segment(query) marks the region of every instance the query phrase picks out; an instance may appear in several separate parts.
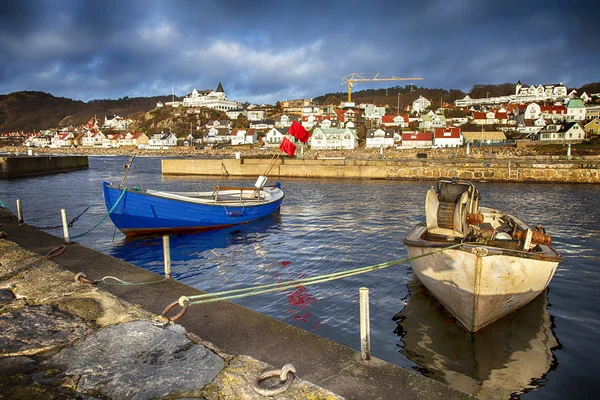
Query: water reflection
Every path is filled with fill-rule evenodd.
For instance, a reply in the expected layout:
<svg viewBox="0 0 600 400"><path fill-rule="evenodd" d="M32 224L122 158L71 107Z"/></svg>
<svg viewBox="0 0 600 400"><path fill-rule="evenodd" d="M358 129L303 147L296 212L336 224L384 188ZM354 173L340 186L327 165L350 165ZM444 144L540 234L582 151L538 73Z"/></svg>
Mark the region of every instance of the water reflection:
<svg viewBox="0 0 600 400"><path fill-rule="evenodd" d="M459 324L429 293L415 276L408 284L411 295L404 309L392 318L399 324L394 333L401 337L400 352L419 366L418 370L428 376L483 399L506 399L513 398L519 394L543 385L542 379L549 370L556 368L557 364L553 351L559 347L559 343L554 333L551 319L547 309L547 290L527 305L474 334L467 332Z"/></svg>
<svg viewBox="0 0 600 400"><path fill-rule="evenodd" d="M214 260L219 267L223 249L230 249L227 251L236 251L231 247L242 246L253 246L257 254L266 252L261 248L260 243L269 232L277 229L281 221L280 213L276 212L264 218L245 224L225 228L194 233L176 234L170 236L171 258L174 268L178 263L180 267L190 267L189 263L208 258ZM157 263L162 264L163 256L162 235L157 236L123 237L114 241L114 245L110 250L110 255L123 260L134 263L139 266L149 267L151 271L158 272L152 266ZM193 275L193 269L180 268L185 275Z"/></svg>

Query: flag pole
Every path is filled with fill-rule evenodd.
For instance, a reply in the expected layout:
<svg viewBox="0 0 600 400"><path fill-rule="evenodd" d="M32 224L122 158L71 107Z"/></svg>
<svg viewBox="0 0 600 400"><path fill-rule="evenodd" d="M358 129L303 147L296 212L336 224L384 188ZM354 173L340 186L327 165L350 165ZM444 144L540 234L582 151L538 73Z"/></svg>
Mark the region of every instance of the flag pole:
<svg viewBox="0 0 600 400"><path fill-rule="evenodd" d="M272 158L269 163L265 172L263 175L266 176L268 176L268 174L274 166L276 161L276 157L278 154L280 150L280 146L278 146ZM288 138L289 134L287 132L282 140L282 141Z"/></svg>

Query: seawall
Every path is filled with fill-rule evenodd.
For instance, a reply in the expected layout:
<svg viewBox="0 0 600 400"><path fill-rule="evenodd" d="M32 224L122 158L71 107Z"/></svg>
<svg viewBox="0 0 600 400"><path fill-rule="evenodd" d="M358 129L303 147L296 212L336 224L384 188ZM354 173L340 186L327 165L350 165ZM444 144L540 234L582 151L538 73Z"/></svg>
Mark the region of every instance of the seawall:
<svg viewBox="0 0 600 400"><path fill-rule="evenodd" d="M0 179L10 179L33 176L67 172L75 170L84 169L88 168L88 156L8 156L6 157L0 157Z"/></svg>
<svg viewBox="0 0 600 400"><path fill-rule="evenodd" d="M575 183L600 183L600 160L548 160L526 159L443 159L366 160L338 158L324 159L277 159L268 176L277 177L329 178L431 180L454 177L478 181L520 182ZM270 160L254 158L226 159L162 159L162 173L169 175L204 175L209 176L254 177L264 174Z"/></svg>

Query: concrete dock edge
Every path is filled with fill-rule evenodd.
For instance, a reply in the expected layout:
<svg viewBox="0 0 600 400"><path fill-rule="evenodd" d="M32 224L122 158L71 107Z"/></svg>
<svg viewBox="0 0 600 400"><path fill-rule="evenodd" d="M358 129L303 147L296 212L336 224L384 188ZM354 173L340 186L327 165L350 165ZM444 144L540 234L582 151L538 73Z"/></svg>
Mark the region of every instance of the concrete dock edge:
<svg viewBox="0 0 600 400"><path fill-rule="evenodd" d="M474 397L431 379L375 358L363 362L360 352L310 333L230 302L219 302L210 304L191 306L187 313L177 322L190 333L209 343L220 351L236 356L248 356L279 368L288 363L293 363L300 378L349 399L470 399ZM83 272L91 279L100 279L106 276L115 276L127 281L136 282L157 280L157 275L151 272L77 244L70 244L62 254L52 259L59 266L75 274ZM166 305L176 300L181 296L204 293L171 279L158 284L141 286L101 286L108 292L153 314L160 314ZM63 240L28 226L19 226L15 219L0 209L0 230L6 233L7 239L30 251L42 255L63 244Z"/></svg>

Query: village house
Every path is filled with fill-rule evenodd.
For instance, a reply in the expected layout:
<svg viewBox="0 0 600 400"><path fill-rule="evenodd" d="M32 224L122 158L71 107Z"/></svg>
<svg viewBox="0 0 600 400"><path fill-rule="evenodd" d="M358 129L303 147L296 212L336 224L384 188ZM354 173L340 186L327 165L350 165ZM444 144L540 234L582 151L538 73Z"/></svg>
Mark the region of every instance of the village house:
<svg viewBox="0 0 600 400"><path fill-rule="evenodd" d="M50 146L55 148L64 147L69 147L73 146L73 144L74 134L70 132L60 132L62 133L58 133L51 138L51 142Z"/></svg>
<svg viewBox="0 0 600 400"><path fill-rule="evenodd" d="M103 142L106 137L102 132L96 129L92 129L85 133L82 141L82 145L86 147L101 147Z"/></svg>
<svg viewBox="0 0 600 400"><path fill-rule="evenodd" d="M225 112L225 113L229 119L234 120L240 119L245 117L246 116L246 112L244 109L240 108L238 109L230 110Z"/></svg>
<svg viewBox="0 0 600 400"><path fill-rule="evenodd" d="M275 119L275 128L289 128L293 122L296 119L284 114L285 115L277 116Z"/></svg>
<svg viewBox="0 0 600 400"><path fill-rule="evenodd" d="M584 127L585 132L589 133L590 134L596 134L594 135L600 134L600 118L597 118L587 123Z"/></svg>
<svg viewBox="0 0 600 400"><path fill-rule="evenodd" d="M280 128L274 127L267 132L263 142L266 147L277 147L282 143L283 139L287 132L288 128ZM293 142L294 137L288 138Z"/></svg>
<svg viewBox="0 0 600 400"><path fill-rule="evenodd" d="M312 106L313 104L312 99L298 99L296 100L286 100L280 103L281 108L283 112L281 113L294 115L301 116L303 111L303 108Z"/></svg>
<svg viewBox="0 0 600 400"><path fill-rule="evenodd" d="M230 130L234 127L232 121L228 120L212 120L214 121L210 121L204 126L208 129L212 128L219 129L225 128Z"/></svg>
<svg viewBox="0 0 600 400"><path fill-rule="evenodd" d="M183 144L185 146L194 146L201 143L202 141L202 136L198 134L189 133L184 139Z"/></svg>
<svg viewBox="0 0 600 400"><path fill-rule="evenodd" d="M435 128L433 138L433 147L458 147L462 146L463 142L463 138L461 133L461 129L457 127L450 128Z"/></svg>
<svg viewBox="0 0 600 400"><path fill-rule="evenodd" d="M577 99L570 99L566 105L567 113L567 121L581 121L585 120L586 112L586 107L581 99L575 98Z"/></svg>
<svg viewBox="0 0 600 400"><path fill-rule="evenodd" d="M254 121L250 122L250 128L262 131L265 131L274 127L276 123L272 120L264 120L262 121Z"/></svg>
<svg viewBox="0 0 600 400"><path fill-rule="evenodd" d="M30 136L25 140L25 145L29 147L49 147L51 142L51 137L47 135L41 133L37 133Z"/></svg>
<svg viewBox="0 0 600 400"><path fill-rule="evenodd" d="M178 101L167 102L163 104L158 102L156 107L160 107L164 105L175 107L183 106L184 107L203 107L220 110L225 112L240 109L242 105L238 102L228 100L224 91L222 84L219 82L217 89L213 91L205 90L200 92L195 89L180 102Z"/></svg>
<svg viewBox="0 0 600 400"><path fill-rule="evenodd" d="M119 146L136 146L136 147L148 145L149 141L148 137L145 133L139 132L128 132L123 134L122 134L119 140Z"/></svg>
<svg viewBox="0 0 600 400"><path fill-rule="evenodd" d="M426 148L431 147L433 142L432 140L433 134L430 132L421 133L417 132L402 132L402 148Z"/></svg>
<svg viewBox="0 0 600 400"><path fill-rule="evenodd" d="M586 115L585 120L590 121L600 117L600 105L593 105L589 106L586 106Z"/></svg>
<svg viewBox="0 0 600 400"><path fill-rule="evenodd" d="M484 144L493 144L504 143L507 139L505 133L498 131L472 131L470 132L463 132L464 143L475 144L473 143Z"/></svg>
<svg viewBox="0 0 600 400"><path fill-rule="evenodd" d="M111 119L107 119L109 118L105 116L104 124L103 125L103 129L124 130L128 129L129 125L134 121L130 119L125 119L117 115L113 115L115 116Z"/></svg>
<svg viewBox="0 0 600 400"><path fill-rule="evenodd" d="M408 122L409 122L408 116L396 115L384 115L381 119L381 124L385 127L393 127L404 128L408 126Z"/></svg>
<svg viewBox="0 0 600 400"><path fill-rule="evenodd" d="M335 128L326 129L318 127L314 130L309 140L309 144L312 149L320 150L321 149L354 149L358 144L358 137L355 130L347 127L343 129Z"/></svg>
<svg viewBox="0 0 600 400"><path fill-rule="evenodd" d="M546 106L540 106L541 113L541 117L547 120L558 121L565 121L567 118L567 108L563 105L550 105Z"/></svg>
<svg viewBox="0 0 600 400"><path fill-rule="evenodd" d="M362 115L365 120L375 121L379 126L382 122L382 118L385 114L385 107L378 107L374 104L359 104L359 108L364 111Z"/></svg>
<svg viewBox="0 0 600 400"><path fill-rule="evenodd" d="M231 133L231 145L235 145L256 144L257 142L257 133L255 129L234 129Z"/></svg>
<svg viewBox="0 0 600 400"><path fill-rule="evenodd" d="M225 143L230 142L231 138L231 132L229 128L216 128L212 127L206 131L204 136L206 143L211 144Z"/></svg>
<svg viewBox="0 0 600 400"><path fill-rule="evenodd" d="M447 123L445 116L436 114L432 110L430 112L420 118L419 123L419 130L424 131L430 130L432 129L446 127Z"/></svg>
<svg viewBox="0 0 600 400"><path fill-rule="evenodd" d="M139 148L162 149L167 149L171 147L177 146L178 142L177 137L171 132L166 133L162 132L158 133L152 135L149 139L148 144L143 146L138 146Z"/></svg>
<svg viewBox="0 0 600 400"><path fill-rule="evenodd" d="M385 129L387 130L379 129L375 130L371 129L367 131L365 147L368 148L386 148L395 146L394 135L395 131L392 129Z"/></svg>
<svg viewBox="0 0 600 400"><path fill-rule="evenodd" d="M119 142L121 138L121 134L106 134L106 138L102 141L102 147L107 148L116 148L120 146Z"/></svg>
<svg viewBox="0 0 600 400"><path fill-rule="evenodd" d="M412 102L412 111L416 113L420 113L424 112L427 108L431 106L432 102L422 96L419 96L419 98Z"/></svg>
<svg viewBox="0 0 600 400"><path fill-rule="evenodd" d="M246 114L246 118L250 121L262 121L266 119L267 113L265 110L261 110L257 109L258 110L248 110Z"/></svg>

